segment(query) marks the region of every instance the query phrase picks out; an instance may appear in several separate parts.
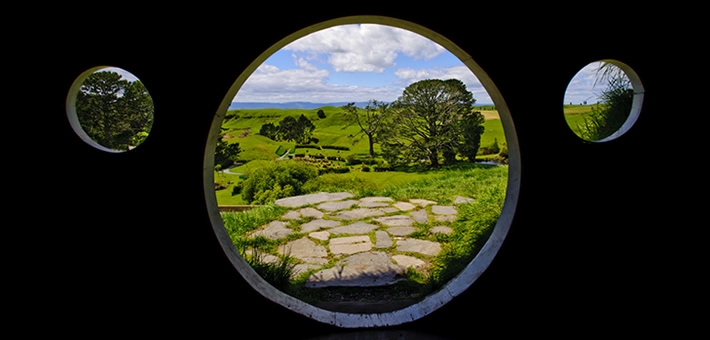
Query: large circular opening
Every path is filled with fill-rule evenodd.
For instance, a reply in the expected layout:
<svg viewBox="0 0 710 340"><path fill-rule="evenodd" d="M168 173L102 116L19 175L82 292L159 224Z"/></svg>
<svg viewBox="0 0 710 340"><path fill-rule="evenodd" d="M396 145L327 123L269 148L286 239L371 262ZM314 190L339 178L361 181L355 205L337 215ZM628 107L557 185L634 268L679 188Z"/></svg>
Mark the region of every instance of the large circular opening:
<svg viewBox="0 0 710 340"><path fill-rule="evenodd" d="M231 262L249 284L263 296L291 310L321 322L348 328L388 326L414 321L434 311L470 287L491 262L505 238L514 215L520 180L520 160L517 139L510 112L493 82L466 52L436 33L417 25L392 18L363 16L335 19L301 30L278 42L253 62L234 83L215 116L205 151L204 174L205 197L214 231ZM379 40L387 45L385 30L406 31L397 41L410 41L409 47L428 39L454 56L465 71L474 77L481 91L446 72L402 67L398 75L413 77L391 98L374 97L380 90L355 98L357 86L342 86L335 90L352 94L343 103L326 96L315 101L332 105L303 108L278 109L272 101L269 109L249 108L239 98L252 98L250 106L264 100L255 96L268 90L268 75L285 87L275 93L284 97L280 102L304 101L287 97L293 90L287 72L319 76L318 61L345 72L377 71L397 57L383 49L360 54L318 55L312 47L325 42L313 37L330 29L343 41L345 30L379 29ZM440 101L434 117L415 117L423 97L434 92ZM437 174L398 187L389 185L408 176L401 166ZM288 57L299 67L286 71L265 60ZM290 51L309 52L313 59L276 53L288 46ZM485 237L450 236L471 228ZM426 127L411 124L432 121L424 137L411 133ZM299 291L287 284L296 277L303 281ZM402 52L426 59L413 48ZM376 176L387 185L371 187ZM358 303L370 295L376 295L379 300ZM230 202L231 195L244 198L246 202ZM413 147L428 141L425 148ZM495 164L504 156L504 165ZM335 92L325 88L320 94Z"/></svg>

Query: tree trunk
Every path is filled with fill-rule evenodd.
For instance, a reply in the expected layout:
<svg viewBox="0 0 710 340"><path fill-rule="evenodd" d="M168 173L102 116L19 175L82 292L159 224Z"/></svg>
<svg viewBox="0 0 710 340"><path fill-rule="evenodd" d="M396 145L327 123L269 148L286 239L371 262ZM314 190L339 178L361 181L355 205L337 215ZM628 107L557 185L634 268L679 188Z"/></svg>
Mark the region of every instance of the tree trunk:
<svg viewBox="0 0 710 340"><path fill-rule="evenodd" d="M371 158L373 158L375 157L374 148L374 143L373 136L369 134L368 133L369 149L369 154Z"/></svg>
<svg viewBox="0 0 710 340"><path fill-rule="evenodd" d="M430 157L431 167L436 168L440 167L439 166L438 154L438 150L436 149L431 149L430 152L429 159Z"/></svg>

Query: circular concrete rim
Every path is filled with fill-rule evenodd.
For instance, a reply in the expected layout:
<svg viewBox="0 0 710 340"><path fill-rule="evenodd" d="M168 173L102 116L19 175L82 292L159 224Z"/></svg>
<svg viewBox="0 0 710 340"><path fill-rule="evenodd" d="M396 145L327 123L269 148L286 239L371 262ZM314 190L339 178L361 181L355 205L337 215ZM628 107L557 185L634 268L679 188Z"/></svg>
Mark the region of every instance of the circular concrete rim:
<svg viewBox="0 0 710 340"><path fill-rule="evenodd" d="M628 65L620 61L612 59L603 59L589 63L602 62L606 62L614 65L620 68L624 72L631 82L633 93L632 106L629 115L624 123L619 129L607 137L597 140L593 140L585 139L575 133L575 135L586 142L597 143L607 142L618 138L630 130L637 120L641 112L644 95L645 90L638 74ZM562 115L564 118L564 111Z"/></svg>
<svg viewBox="0 0 710 340"><path fill-rule="evenodd" d="M113 66L98 66L89 69L81 73L72 84L67 95L65 106L67 117L71 126L80 139L89 145L99 150L110 153L123 153L131 150L117 150L108 148L94 141L84 130L80 124L76 110L76 99L81 87L86 79L92 74L103 69L120 69L121 71L132 75L133 74L124 69ZM134 147L138 147L141 145L137 145Z"/></svg>
<svg viewBox="0 0 710 340"><path fill-rule="evenodd" d="M344 328L365 328L393 326L417 320L433 312L469 288L487 268L500 248L508 232L515 213L520 185L521 162L517 136L509 109L501 94L490 78L468 54L449 40L431 30L410 22L390 17L376 16L348 16L325 21L300 30L286 37L266 50L243 71L225 96L214 117L206 143L203 171L203 185L208 213L214 231L225 253L234 267L255 290L268 299L281 305L295 312L320 322ZM271 55L291 42L312 33L332 26L364 23L387 25L409 30L436 42L459 58L474 74L485 88L498 109L508 146L509 156L509 171L506 196L500 216L488 240L470 263L454 278L441 289L429 295L419 302L399 310L381 313L347 313L330 311L310 305L273 287L257 274L254 270L238 253L225 229L216 200L213 184L214 153L222 122L232 99L250 75Z"/></svg>

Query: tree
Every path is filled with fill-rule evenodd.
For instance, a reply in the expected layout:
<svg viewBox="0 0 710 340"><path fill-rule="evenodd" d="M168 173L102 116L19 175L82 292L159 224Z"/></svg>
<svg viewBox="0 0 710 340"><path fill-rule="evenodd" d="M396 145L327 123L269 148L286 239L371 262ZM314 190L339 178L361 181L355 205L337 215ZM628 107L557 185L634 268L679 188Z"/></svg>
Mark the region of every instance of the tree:
<svg viewBox="0 0 710 340"><path fill-rule="evenodd" d="M438 167L440 153L446 151L450 157L452 150L457 150L462 140L462 127L466 117L471 114L472 106L475 100L462 81L455 79L444 80L430 79L416 82L408 86L397 100L391 104L386 120L381 125L381 145L385 158L392 164L407 164L411 162L419 162L428 161L432 167Z"/></svg>
<svg viewBox="0 0 710 340"><path fill-rule="evenodd" d="M381 124L388 108L388 104L375 100L370 100L364 109L365 110L361 110L353 103L349 103L342 107L345 115L345 120L351 123L356 123L360 129L360 133L368 137L369 149L369 156L373 159L375 155L374 148L375 137L382 126Z"/></svg>
<svg viewBox="0 0 710 340"><path fill-rule="evenodd" d="M478 111L472 111L464 116L461 126L462 142L459 146L459 151L461 155L467 157L470 162L475 162L476 156L480 147L481 137L485 130L484 124L485 120L484 116Z"/></svg>
<svg viewBox="0 0 710 340"><path fill-rule="evenodd" d="M82 128L92 140L105 147L117 150L125 150L142 142L146 137L152 126L154 109L153 102L142 82L125 80L118 73L110 71L99 71L91 74L83 83L77 96L76 103L77 117Z"/></svg>
<svg viewBox="0 0 710 340"><path fill-rule="evenodd" d="M238 158L238 156L241 151L239 143L229 143L220 137L216 146L214 159L215 163L215 167L218 167L222 169L227 168L233 164Z"/></svg>
<svg viewBox="0 0 710 340"><path fill-rule="evenodd" d="M310 142L312 134L315 129L315 126L305 115L301 114L297 120L296 131L297 135L296 142L304 144Z"/></svg>
<svg viewBox="0 0 710 340"><path fill-rule="evenodd" d="M320 108L317 112L317 116L322 119L326 118L326 116L323 110L321 109Z"/></svg>
<svg viewBox="0 0 710 340"><path fill-rule="evenodd" d="M291 116L288 116L281 120L278 126L277 126L272 123L263 124L259 133L260 134L276 141L294 141L297 143L308 143L311 139L315 126L305 115L301 114L301 116L297 119Z"/></svg>
<svg viewBox="0 0 710 340"><path fill-rule="evenodd" d="M272 123L266 123L261 126L259 134L268 138L275 140L278 138L279 130L277 126L276 126Z"/></svg>
<svg viewBox="0 0 710 340"><path fill-rule="evenodd" d="M597 70L597 77L595 84L600 81L606 82L607 86L600 94L600 104L593 107L591 113L585 117L584 122L579 128L582 138L592 141L600 140L609 136L620 129L627 119L631 111L633 100L633 89L630 80L623 71L622 69L611 63L603 62Z"/></svg>

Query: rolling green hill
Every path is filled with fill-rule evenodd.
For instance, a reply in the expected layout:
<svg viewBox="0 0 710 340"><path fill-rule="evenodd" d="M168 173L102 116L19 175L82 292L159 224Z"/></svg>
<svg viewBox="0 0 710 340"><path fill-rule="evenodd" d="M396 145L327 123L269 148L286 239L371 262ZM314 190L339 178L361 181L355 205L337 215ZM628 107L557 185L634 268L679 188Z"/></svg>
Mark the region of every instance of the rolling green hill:
<svg viewBox="0 0 710 340"><path fill-rule="evenodd" d="M351 151L323 150L316 151L326 156L354 154L366 157L368 150L367 140L359 133L359 128L355 125L347 123L343 118L342 111L340 107L326 106L321 108L324 112L326 117L322 119L317 116L318 109L251 109L233 110L228 112L222 125L224 135L226 140L231 143L238 142L242 151L240 158L244 160L270 160L278 158L276 150L281 146L287 149L295 146L296 142L278 142L257 134L263 124L270 123L277 124L287 116L298 117L302 114L312 121L316 128L312 136L319 140L318 145L331 145L348 147ZM490 145L496 141L501 145L506 142L502 126L496 111L485 111L485 129L481 142L482 146ZM297 153L311 152L311 150L302 150L298 149ZM379 145L375 144L375 151L379 153Z"/></svg>
<svg viewBox="0 0 710 340"><path fill-rule="evenodd" d="M321 108L325 114L325 119L317 116L318 109L244 109L228 111L222 124L224 139L229 143L239 143L241 151L239 165L227 171L221 171L215 174L215 181L224 185L225 190L216 190L217 201L220 205L245 204L240 195L233 195L231 190L234 184L241 182L252 171L264 166L265 162L269 162L278 158L277 150L283 151L293 148L296 142L274 141L258 134L263 124L272 123L276 125L287 116L298 118L302 113L316 126L312 136L318 139L318 146L333 146L348 147L348 150L297 148L294 153L301 154L346 157L351 154L364 159L368 154L368 139L361 134L358 126L344 121L341 107L326 106ZM423 174L395 172L361 172L357 165L351 173L336 175L354 180L363 175L378 185L386 186L420 177ZM482 111L485 118L485 130L481 140L481 146L490 146L496 141L501 148L504 144L505 138L501 122L496 111ZM380 153L379 144L375 143L375 152Z"/></svg>

